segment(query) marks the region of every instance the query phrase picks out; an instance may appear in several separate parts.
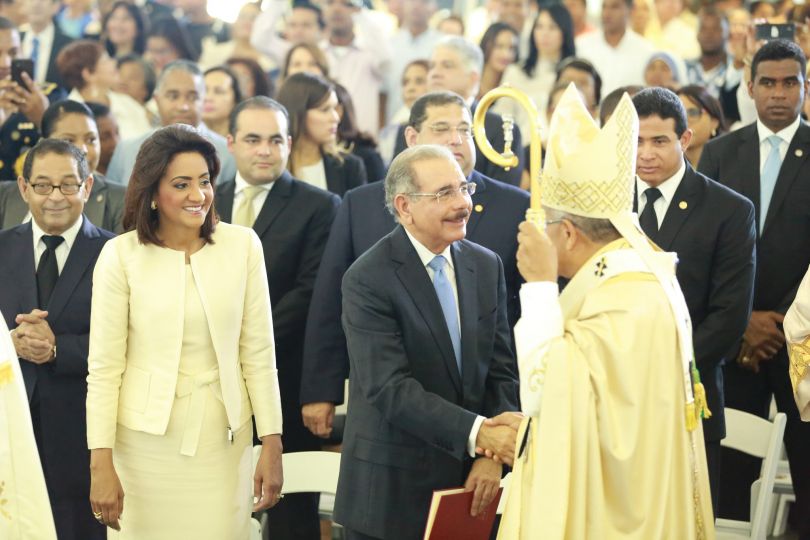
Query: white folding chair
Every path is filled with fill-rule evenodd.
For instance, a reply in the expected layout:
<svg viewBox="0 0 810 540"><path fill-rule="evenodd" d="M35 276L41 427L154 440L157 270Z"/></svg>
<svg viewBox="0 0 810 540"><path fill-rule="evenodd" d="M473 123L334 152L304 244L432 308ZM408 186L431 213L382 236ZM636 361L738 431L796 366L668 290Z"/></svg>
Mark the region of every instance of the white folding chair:
<svg viewBox="0 0 810 540"><path fill-rule="evenodd" d="M716 523L717 539L740 539L765 540L769 522L770 509L774 501L774 483L786 421L785 413L776 413L772 422L742 411L725 408L726 436L721 445L763 459L760 478L753 483L751 489L751 521L749 522L717 518Z"/></svg>

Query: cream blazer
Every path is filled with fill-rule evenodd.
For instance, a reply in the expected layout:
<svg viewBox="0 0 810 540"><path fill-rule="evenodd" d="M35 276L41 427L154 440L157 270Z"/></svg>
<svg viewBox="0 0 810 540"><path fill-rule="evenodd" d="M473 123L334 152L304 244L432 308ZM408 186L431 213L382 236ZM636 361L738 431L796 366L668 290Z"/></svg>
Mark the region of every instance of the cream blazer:
<svg viewBox="0 0 810 540"><path fill-rule="evenodd" d="M133 230L106 243L95 265L88 364L87 427L89 448L114 448L117 423L130 429L158 435L165 435L175 395L184 327L185 253L140 242ZM210 242L190 257L192 271L201 297L217 359L223 400L231 428L237 429L255 415L258 436L282 433L282 416L275 356L271 309L262 245L252 229L219 222Z"/></svg>

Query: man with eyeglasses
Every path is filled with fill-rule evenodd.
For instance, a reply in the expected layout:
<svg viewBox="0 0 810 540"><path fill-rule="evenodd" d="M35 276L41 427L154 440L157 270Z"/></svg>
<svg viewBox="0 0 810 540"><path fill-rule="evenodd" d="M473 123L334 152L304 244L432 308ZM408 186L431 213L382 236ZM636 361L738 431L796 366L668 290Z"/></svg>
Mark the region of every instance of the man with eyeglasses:
<svg viewBox="0 0 810 540"><path fill-rule="evenodd" d="M93 267L103 245L113 234L95 226L82 213L93 186L93 179L84 153L66 141L44 139L28 152L18 184L21 196L27 203L31 216L30 222L0 232L0 284L0 305L21 365L37 444L59 539L106 539L105 528L94 519L89 501L89 457L86 442L85 399Z"/></svg>
<svg viewBox="0 0 810 540"><path fill-rule="evenodd" d="M423 534L433 491L463 486L474 493L470 513L477 517L496 496L503 468L491 458L475 456L475 447L493 444L503 448L513 436L509 427L485 424L483 419L518 409L517 368L512 350L506 310L506 286L500 258L492 251L465 240L467 223L474 207L469 193L474 190L449 148L436 145L417 145L401 153L392 163L385 181L385 206L399 225L356 261L345 274L342 287L343 320L352 373L347 420L335 508L335 520L345 526L348 540L384 538L389 540L418 538Z"/></svg>
<svg viewBox="0 0 810 540"><path fill-rule="evenodd" d="M350 265L397 225L394 218L384 207L384 182L374 182L346 192L334 223L322 258L314 288L305 341L301 393L302 413L305 425L318 436L340 440L333 432L335 406L344 401L344 381L349 375L349 361L341 319L342 314L340 288L343 276ZM463 98L451 92L431 92L414 102L406 132L406 141L409 147L430 144L443 145L449 149L469 183L475 186L471 192L472 208L466 228L466 238L496 252L502 260L506 285L507 316L511 328L520 316L518 292L521 281L516 265L517 242L516 231L529 206L529 196L527 192L483 175L475 169L476 153L470 130L471 114Z"/></svg>

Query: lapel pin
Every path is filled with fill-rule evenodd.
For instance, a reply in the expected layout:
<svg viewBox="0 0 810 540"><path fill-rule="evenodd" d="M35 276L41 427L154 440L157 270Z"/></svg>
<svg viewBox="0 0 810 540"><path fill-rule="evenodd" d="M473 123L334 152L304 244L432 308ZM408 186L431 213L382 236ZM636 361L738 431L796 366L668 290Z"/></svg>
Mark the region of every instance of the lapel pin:
<svg viewBox="0 0 810 540"><path fill-rule="evenodd" d="M96 200L99 204L100 203L102 202L104 198L103 195L99 194L98 196L97 194Z"/></svg>
<svg viewBox="0 0 810 540"><path fill-rule="evenodd" d="M483 211L483 206L480 204L476 204L474 208L475 211L479 213Z"/></svg>
<svg viewBox="0 0 810 540"><path fill-rule="evenodd" d="M679 204L679 208L683 210L687 209L688 205L689 204L685 201L680 201Z"/></svg>
<svg viewBox="0 0 810 540"><path fill-rule="evenodd" d="M803 155L803 151L800 149L796 149L794 153L795 156L798 157L802 157Z"/></svg>

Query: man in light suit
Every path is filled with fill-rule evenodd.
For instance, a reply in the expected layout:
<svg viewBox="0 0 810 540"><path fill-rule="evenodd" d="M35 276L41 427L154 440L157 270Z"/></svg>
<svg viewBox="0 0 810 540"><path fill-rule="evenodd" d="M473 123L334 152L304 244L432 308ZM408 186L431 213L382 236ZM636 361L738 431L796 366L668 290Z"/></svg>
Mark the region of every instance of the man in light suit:
<svg viewBox="0 0 810 540"><path fill-rule="evenodd" d="M799 116L807 94L806 59L801 49L791 41L775 40L767 43L753 56L748 90L758 110L756 122L709 142L702 153L698 170L751 200L756 210L757 226L757 254L753 309L736 362L727 363L724 371L727 406L767 417L772 395L779 411L786 413L787 421L784 440L790 467L796 501L791 512L792 524L803 540L810 539L810 433L810 424L801 422L794 400L788 373L788 361L781 324L810 262L810 128ZM759 473L759 461L723 453L720 516L747 519L749 504L739 493L748 492L750 484Z"/></svg>
<svg viewBox="0 0 810 540"><path fill-rule="evenodd" d="M345 196L332 229L315 285L312 306L308 318L304 353L301 395L302 413L305 424L317 435L327 438L331 434L335 405L344 401L344 381L349 375L349 362L344 333L341 324L341 303L340 288L343 275L354 261L396 226L395 218L385 209L384 182L377 182L349 191ZM470 128L472 120L470 112L461 96L450 92L432 92L418 99L411 108L411 117L405 133L409 147L426 144L440 144L450 149L468 180L476 184L476 192L472 195L473 209L468 221L466 238L496 252L502 261L507 289L507 311L511 327L520 316L518 291L521 281L516 265L517 240L516 231L529 205L529 196L527 192L486 176L475 170L476 154Z"/></svg>
<svg viewBox="0 0 810 540"><path fill-rule="evenodd" d="M65 141L47 139L42 141L27 154L23 174L16 182L32 216L30 222L0 232L0 253L16 255L0 258L0 307L12 332L13 343L19 357L28 397L34 429L59 539L105 539L105 528L94 519L89 502L89 455L85 442L86 425L85 410L88 343L93 268L104 243L114 235L95 226L81 214L93 184L93 178L83 153Z"/></svg>
<svg viewBox="0 0 810 540"><path fill-rule="evenodd" d="M478 46L461 37L452 36L444 39L437 44L430 59L430 69L428 75L428 86L431 91L449 91L459 94L471 108L473 115L477 104L475 100L479 89L484 63L483 54ZM523 147L520 130L514 126L512 149L521 158L520 163L508 171L496 165L481 153L476 140L476 170L487 176L519 187L524 166L522 152ZM498 114L487 112L485 116L485 129L489 140L494 148L500 149L504 148L504 135L502 118ZM406 148L405 130L407 126L402 125L398 133L394 151L395 156Z"/></svg>
<svg viewBox="0 0 810 540"><path fill-rule="evenodd" d="M346 528L348 539L413 539L423 534L433 490L463 486L474 493L471 514L476 516L495 497L502 472L501 465L486 457L475 458L475 448L490 442L505 447L510 428L485 424L483 419L518 408L517 367L511 349L503 268L497 254L464 239L475 184L469 183L450 151L437 145L419 145L400 154L392 163L385 181L387 207L401 224L356 261L343 279L343 322L353 374L334 518Z"/></svg>
<svg viewBox="0 0 810 540"><path fill-rule="evenodd" d="M215 199L218 213L223 221L252 227L262 241L269 284L284 423L282 441L285 452L320 450L319 440L304 427L299 412L299 392L301 381L301 357L303 353L305 323L317 271L339 200L336 195L293 178L286 169L291 145L286 109L276 101L260 96L243 101L232 111L229 129L228 145L235 159L237 170L236 176L218 184ZM317 495L290 495L269 511L269 527L271 538L306 540L319 537Z"/></svg>
<svg viewBox="0 0 810 540"><path fill-rule="evenodd" d="M162 126L166 126L177 123L186 124L194 127L216 147L221 163L220 177L231 178L235 175L235 165L232 157L228 150L227 142L223 137L207 128L201 119L203 103L205 96L205 86L201 70L195 63L185 60L178 60L167 65L161 73L156 85L154 96L158 109ZM127 185L141 144L155 131L152 130L136 138L122 141L116 147L107 170L107 176L111 181Z"/></svg>
<svg viewBox="0 0 810 540"><path fill-rule="evenodd" d="M706 393L711 417L703 421L707 461L714 509L717 507L719 490L720 442L725 436L723 380L722 366L730 352L739 343L750 316L755 272L755 214L753 204L742 196L695 171L685 159L684 154L691 140L692 132L688 128L685 109L676 93L664 88L648 88L637 93L632 99L640 120L638 145L635 210L641 214L640 222L645 234L665 251L676 252L678 256L677 276L691 315L695 358Z"/></svg>

